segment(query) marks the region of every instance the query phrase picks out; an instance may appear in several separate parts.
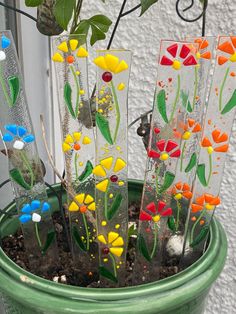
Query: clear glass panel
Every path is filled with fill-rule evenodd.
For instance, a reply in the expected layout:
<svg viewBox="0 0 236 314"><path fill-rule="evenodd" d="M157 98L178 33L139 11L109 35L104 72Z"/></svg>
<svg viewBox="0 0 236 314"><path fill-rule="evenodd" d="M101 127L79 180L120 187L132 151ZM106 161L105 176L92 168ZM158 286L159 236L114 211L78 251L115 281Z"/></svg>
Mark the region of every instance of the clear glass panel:
<svg viewBox="0 0 236 314"><path fill-rule="evenodd" d="M79 272L81 276L87 276L86 282L93 281L98 269L98 265L96 235L95 212L96 208L95 201L95 184L92 172L94 166L95 154L95 142L90 107L88 86L87 59L88 54L85 43L85 36L78 35L62 36L52 37L53 53L52 59L55 67L59 108L62 134L62 149L65 159L65 166L67 186L67 193L68 209L70 220L70 226L72 238L74 260Z"/></svg>
<svg viewBox="0 0 236 314"><path fill-rule="evenodd" d="M106 287L119 286L123 286L125 273L128 226L128 197L127 174L128 169L127 160L127 120L128 106L127 101L129 77L131 61L131 52L123 50L114 50L110 51L97 51L97 58L93 61L97 66L97 97L96 102L97 106L96 119L97 130L96 141L96 166L93 171L96 177L96 189L97 223L100 260L100 265L101 285Z"/></svg>
<svg viewBox="0 0 236 314"><path fill-rule="evenodd" d="M39 274L56 263L58 259L55 237L55 233L51 217L50 208L47 198L45 186L43 178L41 162L38 155L33 128L28 109L19 62L12 36L10 31L0 32L0 104L1 108L0 123L1 133L9 163L9 172L13 187L20 221L23 232L25 246L27 250L31 269L33 272Z"/></svg>

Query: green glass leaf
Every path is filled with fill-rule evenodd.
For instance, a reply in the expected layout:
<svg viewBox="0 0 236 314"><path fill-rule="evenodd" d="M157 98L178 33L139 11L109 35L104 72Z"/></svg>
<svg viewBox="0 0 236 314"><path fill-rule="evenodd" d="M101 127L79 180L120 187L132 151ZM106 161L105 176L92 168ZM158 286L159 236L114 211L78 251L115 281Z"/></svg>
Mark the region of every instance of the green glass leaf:
<svg viewBox="0 0 236 314"><path fill-rule="evenodd" d="M48 249L54 240L56 235L54 230L52 230L48 232L47 236L46 241L42 249L42 254L45 254Z"/></svg>
<svg viewBox="0 0 236 314"><path fill-rule="evenodd" d="M66 82L64 88L64 99L67 106L68 110L74 119L76 119L76 116L73 109L72 102L72 90L70 85L69 82Z"/></svg>
<svg viewBox="0 0 236 314"><path fill-rule="evenodd" d="M185 167L185 172L187 173L192 170L192 169L196 164L197 160L197 156L196 153L193 153L186 168Z"/></svg>
<svg viewBox="0 0 236 314"><path fill-rule="evenodd" d="M157 95L156 102L158 110L161 116L166 123L168 123L168 120L166 112L166 97L165 90L161 90Z"/></svg>
<svg viewBox="0 0 236 314"><path fill-rule="evenodd" d="M36 7L42 4L44 0L25 0L25 5L29 7Z"/></svg>
<svg viewBox="0 0 236 314"><path fill-rule="evenodd" d="M114 283L118 283L118 281L116 277L105 267L104 266L100 266L99 269L99 271L100 275L114 282Z"/></svg>
<svg viewBox="0 0 236 314"><path fill-rule="evenodd" d="M76 0L56 0L53 11L55 17L58 24L65 30L67 30L67 27L70 20L71 20L74 7L76 4Z"/></svg>
<svg viewBox="0 0 236 314"><path fill-rule="evenodd" d="M151 257L148 251L144 237L140 234L138 236L138 247L140 252L146 260L150 262L151 261Z"/></svg>
<svg viewBox="0 0 236 314"><path fill-rule="evenodd" d="M190 247L194 247L204 240L205 239L207 235L209 230L209 226L208 225L204 225L206 226L203 226L199 234L198 234L190 245Z"/></svg>
<svg viewBox="0 0 236 314"><path fill-rule="evenodd" d="M89 176L92 174L93 166L91 162L91 161L88 160L87 162L84 170L81 174L78 179L79 179L80 182L82 182Z"/></svg>
<svg viewBox="0 0 236 314"><path fill-rule="evenodd" d="M122 201L122 196L121 194L117 194L115 197L115 198L109 210L108 209L107 217L105 217L109 220L111 220L113 218L120 206Z"/></svg>
<svg viewBox="0 0 236 314"><path fill-rule="evenodd" d="M205 164L199 164L197 168L197 174L198 178L202 185L206 187L207 185L207 183L205 175Z"/></svg>
<svg viewBox="0 0 236 314"><path fill-rule="evenodd" d="M141 11L140 16L144 14L152 5L158 2L158 0L141 0Z"/></svg>
<svg viewBox="0 0 236 314"><path fill-rule="evenodd" d="M191 113L193 111L191 105L190 101L189 100L188 94L186 93L182 90L181 89L181 94L182 104L185 109L189 112Z"/></svg>
<svg viewBox="0 0 236 314"><path fill-rule="evenodd" d="M12 76L8 78L8 82L10 90L10 94L12 102L12 105L15 105L17 98L19 94L20 87L19 78L16 76Z"/></svg>
<svg viewBox="0 0 236 314"><path fill-rule="evenodd" d="M166 171L164 178L164 182L159 191L159 193L161 193L167 190L172 184L174 180L175 176L174 174L168 171Z"/></svg>
<svg viewBox="0 0 236 314"><path fill-rule="evenodd" d="M97 112L95 118L96 120L96 124L102 134L106 140L109 144L113 145L113 141L111 136L109 123L107 119L104 116Z"/></svg>
<svg viewBox="0 0 236 314"><path fill-rule="evenodd" d="M236 89L235 89L230 99L227 104L226 104L224 108L221 112L221 114L225 114L232 110L236 105Z"/></svg>
<svg viewBox="0 0 236 314"><path fill-rule="evenodd" d="M167 224L170 230L174 232L176 231L175 218L172 216L168 217L168 219Z"/></svg>
<svg viewBox="0 0 236 314"><path fill-rule="evenodd" d="M75 242L82 251L86 252L86 247L79 234L78 230L76 226L73 226L72 229L72 236Z"/></svg>
<svg viewBox="0 0 236 314"><path fill-rule="evenodd" d="M12 169L11 169L9 173L12 180L16 182L16 183L22 187L27 190L30 190L31 189L30 186L25 180L21 172L16 168Z"/></svg>

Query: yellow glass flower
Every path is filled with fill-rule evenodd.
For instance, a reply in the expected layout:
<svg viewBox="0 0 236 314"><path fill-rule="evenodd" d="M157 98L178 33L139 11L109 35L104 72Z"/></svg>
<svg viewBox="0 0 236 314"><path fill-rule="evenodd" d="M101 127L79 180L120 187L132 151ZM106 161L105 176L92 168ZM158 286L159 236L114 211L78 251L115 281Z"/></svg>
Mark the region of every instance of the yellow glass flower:
<svg viewBox="0 0 236 314"><path fill-rule="evenodd" d="M94 59L94 63L99 67L104 70L105 70L109 71L115 74L117 74L124 71L128 69L128 64L123 60L119 61L121 60L117 57L111 54L107 54L104 56L100 56Z"/></svg>
<svg viewBox="0 0 236 314"><path fill-rule="evenodd" d="M76 202L73 200L69 206L68 210L71 212L81 211L79 212L84 213L88 210L94 211L96 209L96 205L94 201L94 199L90 194L80 193L81 194L77 194L75 197Z"/></svg>
<svg viewBox="0 0 236 314"><path fill-rule="evenodd" d="M75 57L84 58L88 56L88 52L87 51L84 47L80 46L77 51L77 46L78 48L79 44L78 40L74 39L70 39L68 44L66 41L65 41L58 45L57 48L60 52L57 52L53 55L52 60L55 62L65 62L65 61L70 64L71 64L75 61ZM62 51L63 53L63 54L61 53Z"/></svg>
<svg viewBox="0 0 236 314"><path fill-rule="evenodd" d="M103 250L103 253L106 254L112 253L114 255L118 257L120 257L122 254L124 250L123 245L124 247L124 242L122 237L116 232L110 231L112 232L109 232L107 237L101 234L97 236L98 240L106 246Z"/></svg>
<svg viewBox="0 0 236 314"><path fill-rule="evenodd" d="M94 167L93 172L96 176L105 178L103 180L96 184L96 188L102 192L106 192L108 188L109 182L110 181L114 183L118 182L119 185L118 178L116 174L126 167L127 163L122 159L118 157L114 162L114 158L112 156L101 160L99 164L98 165ZM109 178L107 176L111 169L112 169L112 173Z"/></svg>
<svg viewBox="0 0 236 314"><path fill-rule="evenodd" d="M72 134L68 134L65 139L62 145L63 152L65 153L69 151L76 150L74 151L79 151L81 148L80 142L82 134L80 133L82 132L75 132ZM93 141L87 136L84 136L82 140L82 144L85 145L89 144Z"/></svg>

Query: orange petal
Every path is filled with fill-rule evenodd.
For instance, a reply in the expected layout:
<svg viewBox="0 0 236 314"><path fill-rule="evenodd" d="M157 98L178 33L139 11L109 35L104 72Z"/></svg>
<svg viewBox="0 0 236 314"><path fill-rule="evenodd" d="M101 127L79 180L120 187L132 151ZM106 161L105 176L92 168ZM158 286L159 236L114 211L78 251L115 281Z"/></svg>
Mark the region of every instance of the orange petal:
<svg viewBox="0 0 236 314"><path fill-rule="evenodd" d="M217 142L221 132L219 129L215 129L212 133L212 135L214 142L218 143Z"/></svg>
<svg viewBox="0 0 236 314"><path fill-rule="evenodd" d="M206 39L204 40L203 41L200 46L200 49L204 49L208 47L209 45L208 41Z"/></svg>
<svg viewBox="0 0 236 314"><path fill-rule="evenodd" d="M214 198L215 197L211 194L205 193L204 196L206 203L210 203Z"/></svg>
<svg viewBox="0 0 236 314"><path fill-rule="evenodd" d="M223 134L219 136L217 140L214 142L219 143L220 143L228 141L228 137L227 133L223 133Z"/></svg>
<svg viewBox="0 0 236 314"><path fill-rule="evenodd" d="M236 36L231 36L231 40L235 49L236 49Z"/></svg>
<svg viewBox="0 0 236 314"><path fill-rule="evenodd" d="M186 183L183 184L183 189L181 190L186 191L190 191L190 186Z"/></svg>
<svg viewBox="0 0 236 314"><path fill-rule="evenodd" d="M227 152L228 150L228 146L230 145L227 144L214 148L215 153L216 152Z"/></svg>
<svg viewBox="0 0 236 314"><path fill-rule="evenodd" d="M186 191L182 193L185 198L190 199L192 198L192 192L188 191Z"/></svg>
<svg viewBox="0 0 236 314"><path fill-rule="evenodd" d="M192 204L191 206L193 214L194 213L195 213L202 210L203 208L203 206L202 205Z"/></svg>
<svg viewBox="0 0 236 314"><path fill-rule="evenodd" d="M207 147L212 146L211 142L210 141L207 137L204 137L201 143L201 144L203 147Z"/></svg>
<svg viewBox="0 0 236 314"><path fill-rule="evenodd" d="M175 187L179 190L183 189L182 188L182 182L179 182L175 184Z"/></svg>
<svg viewBox="0 0 236 314"><path fill-rule="evenodd" d="M196 203L199 205L203 206L205 200L204 193L203 195L197 198L196 199Z"/></svg>
<svg viewBox="0 0 236 314"><path fill-rule="evenodd" d="M214 197L212 201L211 200L210 205L215 205L215 206L220 204L221 200L220 202L220 197Z"/></svg>
<svg viewBox="0 0 236 314"><path fill-rule="evenodd" d="M194 125L195 121L194 119L188 119L189 128L190 127L192 127Z"/></svg>
<svg viewBox="0 0 236 314"><path fill-rule="evenodd" d="M201 131L201 125L198 123L196 123L196 124L192 131L193 133L197 133L197 132Z"/></svg>
<svg viewBox="0 0 236 314"><path fill-rule="evenodd" d="M220 46L219 44L218 49L226 53L230 54L234 54L234 49L232 45L229 41L225 41L227 42L223 42Z"/></svg>
<svg viewBox="0 0 236 314"><path fill-rule="evenodd" d="M229 59L223 56L218 56L218 64L221 65L222 65L228 61Z"/></svg>
<svg viewBox="0 0 236 314"><path fill-rule="evenodd" d="M206 59L211 59L211 53L212 52L209 51L205 52L201 54L201 58Z"/></svg>
<svg viewBox="0 0 236 314"><path fill-rule="evenodd" d="M194 43L202 44L203 40L202 38L196 38L194 41Z"/></svg>
<svg viewBox="0 0 236 314"><path fill-rule="evenodd" d="M177 138L181 138L182 134L178 131L174 131L174 137Z"/></svg>

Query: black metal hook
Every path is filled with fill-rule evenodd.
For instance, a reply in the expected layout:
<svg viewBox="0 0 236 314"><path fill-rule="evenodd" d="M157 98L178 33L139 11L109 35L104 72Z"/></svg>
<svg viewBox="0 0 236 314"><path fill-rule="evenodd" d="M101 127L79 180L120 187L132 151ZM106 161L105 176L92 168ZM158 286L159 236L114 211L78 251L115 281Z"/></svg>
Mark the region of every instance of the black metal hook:
<svg viewBox="0 0 236 314"><path fill-rule="evenodd" d="M180 12L179 5L181 1L182 0L177 0L176 3L176 11L178 15L183 21L191 23L195 22L201 18L202 17L203 17L206 11L208 4L208 0L204 0L203 7L203 9L200 15L195 18L191 19L188 19L183 16ZM186 8L181 11L185 12L192 8L194 4L194 0L191 0L191 4Z"/></svg>

